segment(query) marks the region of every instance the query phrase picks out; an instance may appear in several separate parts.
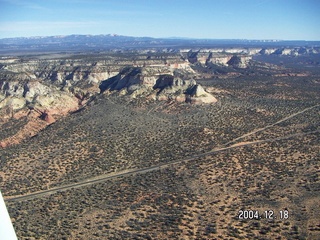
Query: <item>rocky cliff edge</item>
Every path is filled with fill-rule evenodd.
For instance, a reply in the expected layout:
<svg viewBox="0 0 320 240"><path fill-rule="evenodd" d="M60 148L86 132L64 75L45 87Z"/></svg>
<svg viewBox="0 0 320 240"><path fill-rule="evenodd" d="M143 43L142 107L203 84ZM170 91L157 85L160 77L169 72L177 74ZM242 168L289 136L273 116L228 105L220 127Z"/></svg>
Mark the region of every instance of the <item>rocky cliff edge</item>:
<svg viewBox="0 0 320 240"><path fill-rule="evenodd" d="M218 100L214 96L204 90L203 87L196 83L194 79L181 70L175 70L173 71L168 68L138 67L126 67L118 75L101 82L99 87L101 93L109 93L128 94L132 97L145 97L152 98L156 100L175 100L181 102L188 102L196 104L204 103L205 104L214 103Z"/></svg>

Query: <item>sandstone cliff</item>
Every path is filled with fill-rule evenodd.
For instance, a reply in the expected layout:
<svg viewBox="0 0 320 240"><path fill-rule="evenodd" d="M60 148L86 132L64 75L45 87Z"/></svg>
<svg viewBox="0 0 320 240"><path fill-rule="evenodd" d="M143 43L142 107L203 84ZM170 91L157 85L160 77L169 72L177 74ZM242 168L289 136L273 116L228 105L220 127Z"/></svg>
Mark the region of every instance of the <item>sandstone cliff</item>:
<svg viewBox="0 0 320 240"><path fill-rule="evenodd" d="M7 122L12 118L24 123L23 127L13 135L9 135L4 139L0 139L0 146L6 146L19 142L26 138L34 136L45 127L53 123L59 118L84 106L93 96L106 91L129 95L133 98L138 97L148 97L155 100L165 100L188 101L194 103L210 103L214 101L206 95L206 100L204 95L189 95L185 92L196 84L192 78L197 75L191 67L191 64L178 53L155 54L151 51L141 54L113 54L93 56L77 56L61 58L49 58L44 60L42 56L37 58L15 58L1 59L0 66L0 111L1 119L0 124Z"/></svg>
<svg viewBox="0 0 320 240"><path fill-rule="evenodd" d="M153 49L135 50L129 51L121 50L113 51L103 54L92 53L88 54L67 54L37 55L21 57L0 57L0 124L7 122L11 118L18 120L22 119L26 122L24 130L14 138L6 138L2 145L6 145L19 141L27 136L34 136L37 132L61 117L84 106L96 95L104 92L113 94L128 95L133 98L144 97L156 100L170 100L200 104L215 103L217 99L196 82L195 79L225 76L234 76L242 73L253 64L252 55L288 55L292 56L319 53L319 47L284 47L280 48L274 47L244 47L234 48L221 46L215 48ZM40 123L42 124L30 124L30 122Z"/></svg>
<svg viewBox="0 0 320 240"><path fill-rule="evenodd" d="M191 74L185 75L185 72L170 69L166 67L160 68L155 68L151 66L143 68L129 67L125 68L117 75L111 78L101 82L100 86L99 86L101 93L106 92L112 93L114 91L128 94L132 97L144 96L148 96L158 100L172 100L196 103L213 103L217 101L211 94L206 92L201 86L196 83Z"/></svg>
<svg viewBox="0 0 320 240"><path fill-rule="evenodd" d="M248 64L252 58L249 54L245 54L242 52L238 54L229 54L232 52L236 52L238 51L222 52L211 51L207 49L205 51L201 50L195 52L195 51L190 50L186 55L187 58L190 63L199 63L205 66L211 63L217 65L226 66L230 66L236 68L245 68L249 65Z"/></svg>
<svg viewBox="0 0 320 240"><path fill-rule="evenodd" d="M217 102L217 99L211 94L205 91L201 85L197 84L188 88L186 92L186 101L189 102L197 104L201 104L203 103L207 104L209 103L213 103Z"/></svg>

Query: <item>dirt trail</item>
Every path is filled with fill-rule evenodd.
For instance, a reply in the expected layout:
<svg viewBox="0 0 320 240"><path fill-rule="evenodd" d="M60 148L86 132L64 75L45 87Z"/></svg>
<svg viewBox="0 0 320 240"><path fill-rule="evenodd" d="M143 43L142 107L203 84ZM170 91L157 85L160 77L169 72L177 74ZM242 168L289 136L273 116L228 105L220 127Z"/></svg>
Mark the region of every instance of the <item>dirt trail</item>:
<svg viewBox="0 0 320 240"><path fill-rule="evenodd" d="M69 190L73 188L78 188L89 185L106 181L106 180L134 174L141 174L161 169L166 168L173 165L184 162L188 162L192 160L219 152L240 147L253 145L261 143L277 141L287 139L294 137L306 135L320 132L320 130L302 133L293 134L282 137L246 142L235 143L238 140L269 128L275 125L285 121L316 107L320 106L319 104L304 109L300 111L290 115L274 123L245 134L232 140L224 145L225 147L216 148L210 151L200 154L195 155L190 157L173 161L169 163L164 163L149 167L138 169L129 169L117 172L105 174L91 178L88 178L76 183L73 183L53 188L46 190L35 192L17 196L9 196L4 199L7 201L23 201L41 197L63 191ZM234 143L232 146L227 146L232 143Z"/></svg>
<svg viewBox="0 0 320 240"><path fill-rule="evenodd" d="M112 179L120 177L127 176L134 174L141 174L170 167L170 166L184 162L188 162L196 159L201 157L217 153L223 151L236 148L267 142L277 141L291 138L320 132L320 130L314 131L289 135L272 139L268 139L255 141L239 144L235 144L231 146L222 148L215 149L208 152L196 155L183 159L178 160L149 167L145 168L137 169L129 169L113 173L105 174L91 178L86 179L76 183L73 183L50 189L18 196L9 196L4 199L7 201L24 201L42 197L48 195L55 194L55 193L81 187L103 182L109 179Z"/></svg>
<svg viewBox="0 0 320 240"><path fill-rule="evenodd" d="M266 126L262 128L256 129L250 132L236 138L230 141L223 145L225 145L226 146L237 141L246 137L262 131L263 131L276 125L292 118L307 111L320 106L320 104L318 104L304 109L286 117L276 122Z"/></svg>

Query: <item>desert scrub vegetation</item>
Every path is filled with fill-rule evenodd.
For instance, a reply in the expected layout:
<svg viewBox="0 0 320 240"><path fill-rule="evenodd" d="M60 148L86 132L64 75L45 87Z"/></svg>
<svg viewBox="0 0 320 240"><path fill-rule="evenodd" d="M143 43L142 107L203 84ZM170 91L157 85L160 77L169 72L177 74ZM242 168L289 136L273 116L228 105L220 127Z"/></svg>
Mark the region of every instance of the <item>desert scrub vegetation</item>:
<svg viewBox="0 0 320 240"><path fill-rule="evenodd" d="M305 135L298 135L290 138L231 149L177 164L169 168L107 180L102 183L60 192L37 199L18 202L8 202L9 211L19 236L27 238L45 238L94 239L149 238L153 239L178 238L203 239L225 238L305 238L309 235L319 236L318 216L314 212L319 203L319 132L319 108L314 108L262 131L241 138L231 143L269 139L300 133L315 132ZM112 95L100 95L87 108L61 119L33 138L19 145L0 150L0 187L5 197L44 190L108 173L134 168L142 168L189 157L220 147L245 134L272 124L290 115L319 103L318 88L310 81L303 82L303 78L271 78L257 79L244 77L236 79L223 79L206 80L208 85L223 89L230 93L220 95L219 102L213 105L193 105L168 101L160 102L144 99L134 99ZM287 221L277 220L238 221L237 216L239 210L249 208L263 211L268 208L276 211L286 208L292 213ZM283 87L280 83L288 84L293 88ZM306 84L301 88L297 88L300 83ZM280 92L284 97L277 97Z"/></svg>
<svg viewBox="0 0 320 240"><path fill-rule="evenodd" d="M262 149L259 145L248 148L240 148L203 157L196 160L142 174L137 174L113 179L97 184L65 191L37 199L18 202L8 202L9 211L13 219L19 236L28 237L41 236L45 238L56 236L69 238L73 237L98 239L102 237L107 238L145 237L150 238L217 238L224 236L243 238L305 238L307 233L317 234L316 220L317 216L312 213L317 203L313 196L317 193L316 187L320 180L316 176L317 168L320 164L315 160L318 151L300 150L304 157L304 161L298 159L291 148L292 144L303 141L310 141L309 145L311 149L315 150L319 148L314 136L295 138L274 146L270 143L265 143ZM258 220L238 220L237 215L240 209L255 209L262 211L269 209L276 211L287 208L290 214L290 219ZM276 160L283 153L287 153L286 163ZM38 218L42 219L41 225Z"/></svg>
<svg viewBox="0 0 320 240"><path fill-rule="evenodd" d="M15 188L22 192L30 192L72 182L106 173L122 170L129 168L152 166L159 163L168 162L211 150L218 145L222 145L226 142L251 130L255 127L263 126L270 119L262 115L258 117L253 111L252 113L235 99L222 99L220 105L196 106L184 103L175 103L165 102L159 106L155 101L144 105L139 101L113 96L100 96L95 104L84 110L60 120L35 137L20 145L2 150L6 153L2 171L7 175L12 177L12 184L8 189L8 185L2 187L3 191L12 196ZM23 176L28 176L29 183L23 180ZM180 113L176 114L175 109L179 109Z"/></svg>

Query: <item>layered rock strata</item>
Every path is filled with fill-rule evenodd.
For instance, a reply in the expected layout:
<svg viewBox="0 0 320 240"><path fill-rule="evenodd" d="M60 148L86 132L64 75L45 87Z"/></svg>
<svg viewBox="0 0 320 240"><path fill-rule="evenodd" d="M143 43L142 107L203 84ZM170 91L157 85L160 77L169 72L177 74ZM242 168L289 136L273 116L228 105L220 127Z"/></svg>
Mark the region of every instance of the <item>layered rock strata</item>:
<svg viewBox="0 0 320 240"><path fill-rule="evenodd" d="M90 58L83 56L74 56L74 59L27 59L2 59L0 66L0 112L1 118L0 125L5 123L12 119L25 122L24 126L16 133L0 140L0 146L5 147L17 143L27 138L35 135L44 128L63 116L80 108L84 105L95 95L105 91L116 91L122 94L127 94L133 97L140 97L147 96L155 100L172 100L196 103L210 103L215 101L214 96L204 98L204 94L186 94L189 90L197 84L192 79L196 74L188 61L176 53L163 55L148 53L141 55L137 54L127 55L98 56Z"/></svg>
<svg viewBox="0 0 320 240"><path fill-rule="evenodd" d="M125 68L117 75L111 78L101 82L100 86L99 86L101 93L106 92L113 92L115 91L131 95L130 97L147 96L157 100L173 100L187 102L191 102L196 104L205 103L213 103L217 101L217 99L207 92L193 79L186 76L181 78L185 72L177 71L172 71L168 68L164 68L144 67L146 68L128 67L130 68Z"/></svg>

